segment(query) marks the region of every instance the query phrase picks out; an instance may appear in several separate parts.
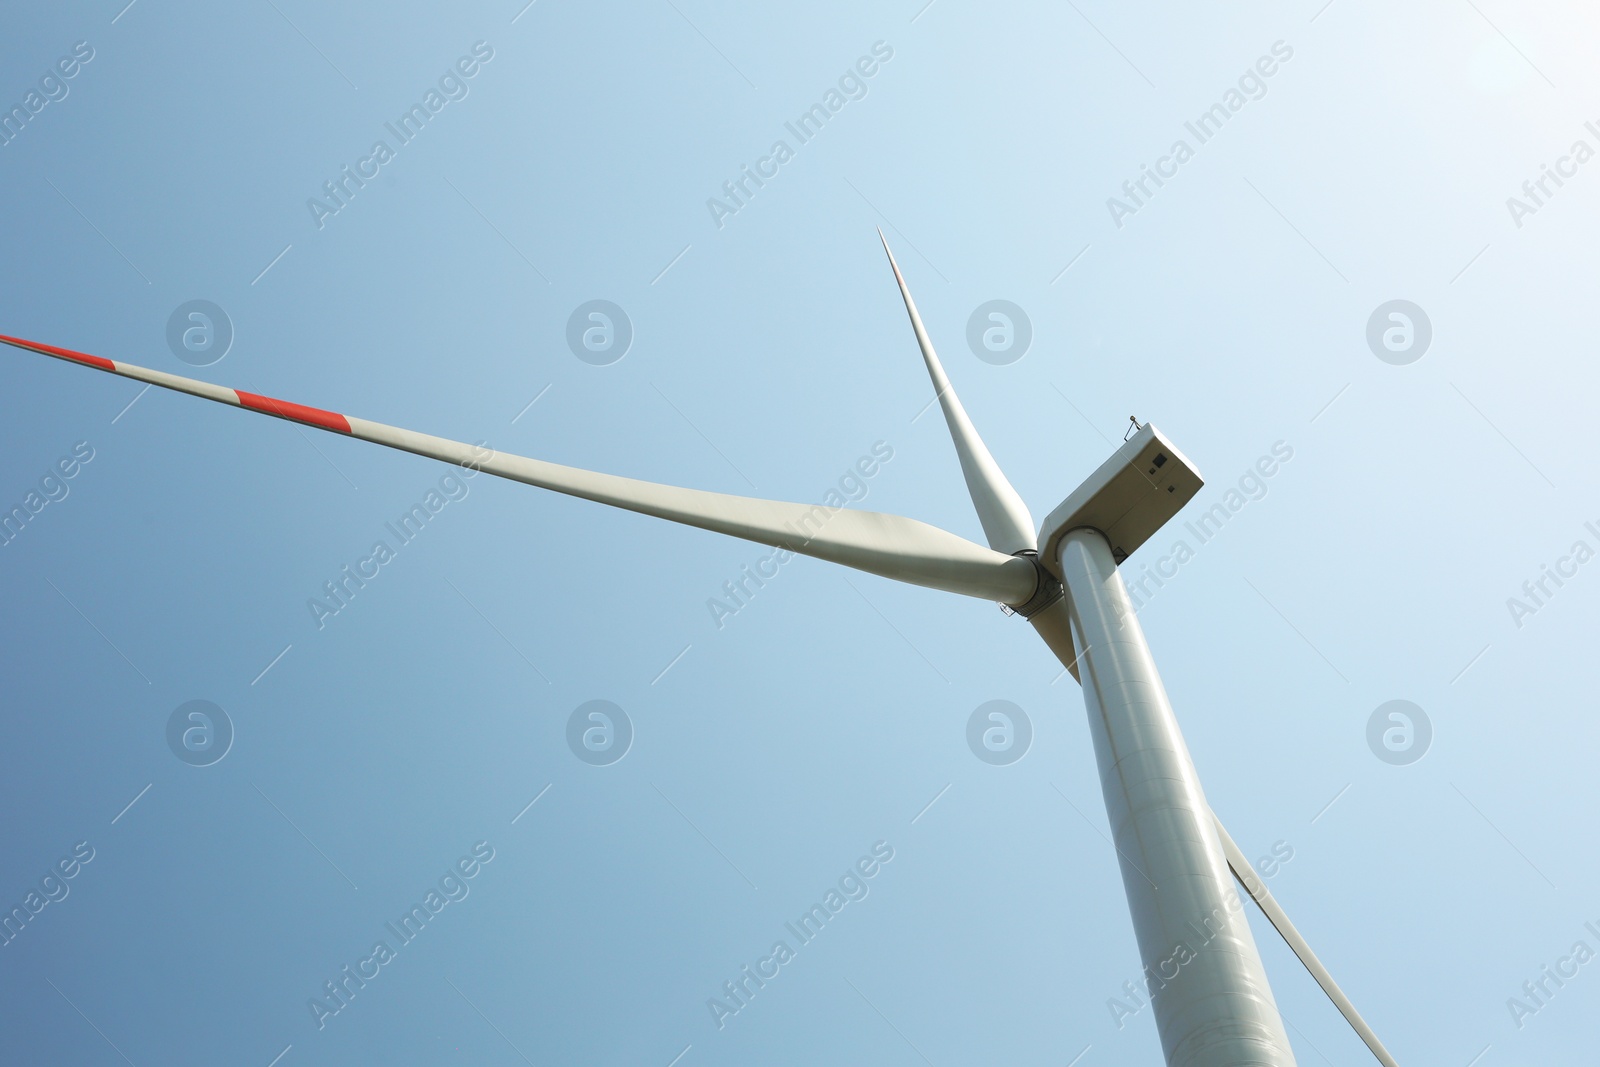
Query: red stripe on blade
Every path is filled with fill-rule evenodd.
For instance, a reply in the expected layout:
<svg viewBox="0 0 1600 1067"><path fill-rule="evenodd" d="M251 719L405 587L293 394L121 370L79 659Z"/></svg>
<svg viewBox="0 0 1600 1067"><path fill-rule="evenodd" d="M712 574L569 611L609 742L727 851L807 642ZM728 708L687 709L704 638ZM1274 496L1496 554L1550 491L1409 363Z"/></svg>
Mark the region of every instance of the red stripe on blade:
<svg viewBox="0 0 1600 1067"><path fill-rule="evenodd" d="M99 357L40 343L0 335L0 341L37 352L95 367L107 371L116 371L113 361Z"/></svg>
<svg viewBox="0 0 1600 1067"><path fill-rule="evenodd" d="M341 414L234 389L242 406L292 420L347 434L352 432L346 417Z"/></svg>

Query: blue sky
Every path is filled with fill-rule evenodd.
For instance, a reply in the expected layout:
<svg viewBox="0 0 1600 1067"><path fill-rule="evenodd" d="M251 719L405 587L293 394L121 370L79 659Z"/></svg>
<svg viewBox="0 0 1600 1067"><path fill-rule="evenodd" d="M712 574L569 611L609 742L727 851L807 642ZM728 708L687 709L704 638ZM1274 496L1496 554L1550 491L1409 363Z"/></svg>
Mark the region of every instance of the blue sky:
<svg viewBox="0 0 1600 1067"><path fill-rule="evenodd" d="M213 4L118 1L14 8L0 15L0 106L29 114L0 149L0 331L560 463L728 492L814 502L881 441L889 450L860 502L982 539L873 228L886 231L968 412L1038 518L1110 454L1132 415L1155 422L1207 475L1187 522L1243 484L1249 500L1144 605L1141 617L1214 808L1250 856L1293 850L1268 884L1401 1062L1508 1065L1592 1059L1600 962L1530 1001L1523 988L1600 929L1600 861L1586 844L1595 804L1594 619L1600 508L1582 429L1596 417L1591 317L1598 164L1593 15L1571 3L1118 5L814 4L762 10L708 3ZM931 1063L1148 1064L1161 1055L1148 1009L1117 1025L1109 1003L1139 968L1077 689L1027 627L990 606L795 559L720 627L706 604L764 549L482 477L455 483L440 465L8 349L0 358L0 508L30 511L0 554L8 633L0 898L7 909L55 894L0 952L6 1062L521 1064ZM1360 1044L1273 934L1256 929L1301 1064L1364 1062ZM876 847L893 851L829 925L721 1028L706 1005ZM334 1014L307 1006L433 889L447 903ZM994 699L1023 708L1033 732L1024 758L995 766L968 749L968 717ZM1420 760L1388 763L1368 747L1369 719L1393 699L1422 708L1432 737ZM568 742L573 711L597 699L622 708L631 742L620 760L586 763ZM633 336L620 360L584 360L568 345L568 319L597 299L621 308ZM168 746L173 712L199 699L227 714L232 747L203 767ZM995 299L1023 309L1032 338L1018 359L984 359L967 344L969 317ZM1368 320L1396 299L1422 309L1432 341L1382 360L1368 342ZM169 346L171 321L197 301L220 307L233 334L226 354ZM330 618L307 606L382 539L395 555ZM408 544L386 530L433 490L444 502ZM838 109L804 142L788 127L833 93ZM1186 531L1177 522L1128 563L1152 566ZM323 187L348 166L369 176L333 205ZM429 119L406 143L387 128L420 103ZM1249 472L1277 446L1293 452L1257 490ZM1228 116L1202 140L1187 128L1216 105Z"/></svg>

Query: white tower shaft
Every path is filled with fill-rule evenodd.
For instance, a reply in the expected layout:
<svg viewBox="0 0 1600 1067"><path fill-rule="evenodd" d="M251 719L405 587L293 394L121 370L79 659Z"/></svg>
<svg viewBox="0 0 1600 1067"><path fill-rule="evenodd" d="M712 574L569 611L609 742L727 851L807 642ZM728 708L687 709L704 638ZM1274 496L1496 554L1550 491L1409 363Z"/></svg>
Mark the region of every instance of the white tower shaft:
<svg viewBox="0 0 1600 1067"><path fill-rule="evenodd" d="M1079 657L1078 661L1105 801L1141 958L1168 1067L1294 1067L1295 1060L1194 767L1105 536L1082 527L1062 535L1057 550Z"/></svg>

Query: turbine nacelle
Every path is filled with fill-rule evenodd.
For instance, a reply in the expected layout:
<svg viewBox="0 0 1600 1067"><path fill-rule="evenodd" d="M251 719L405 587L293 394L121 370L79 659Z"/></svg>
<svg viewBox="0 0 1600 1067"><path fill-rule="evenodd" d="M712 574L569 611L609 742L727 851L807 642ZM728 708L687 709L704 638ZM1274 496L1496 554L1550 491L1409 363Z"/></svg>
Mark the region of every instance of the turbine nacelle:
<svg viewBox="0 0 1600 1067"><path fill-rule="evenodd" d="M1038 538L1040 561L1048 569L1055 571L1058 546L1063 535L1077 528L1092 528L1105 536L1119 565L1176 515L1197 493L1204 483L1196 467L1151 424L1142 426L1044 519Z"/></svg>

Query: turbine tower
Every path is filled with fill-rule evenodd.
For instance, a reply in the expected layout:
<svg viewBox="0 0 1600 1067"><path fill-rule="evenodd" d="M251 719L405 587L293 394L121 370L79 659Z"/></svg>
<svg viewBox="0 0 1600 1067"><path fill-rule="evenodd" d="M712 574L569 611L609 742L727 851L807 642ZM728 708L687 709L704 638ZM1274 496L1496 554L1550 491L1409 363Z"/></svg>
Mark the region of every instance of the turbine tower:
<svg viewBox="0 0 1600 1067"><path fill-rule="evenodd" d="M152 384L562 493L830 561L890 579L999 602L1029 623L1082 686L1106 807L1154 1015L1168 1067L1294 1067L1295 1060L1231 872L1384 1067L1398 1065L1318 960L1211 810L1117 567L1192 499L1204 483L1192 463L1151 425L1142 426L1046 517L1036 536L1029 510L985 446L945 374L900 269L884 245L989 547L913 519L873 512L756 499L652 483L530 459L53 346L0 335L1 343Z"/></svg>

